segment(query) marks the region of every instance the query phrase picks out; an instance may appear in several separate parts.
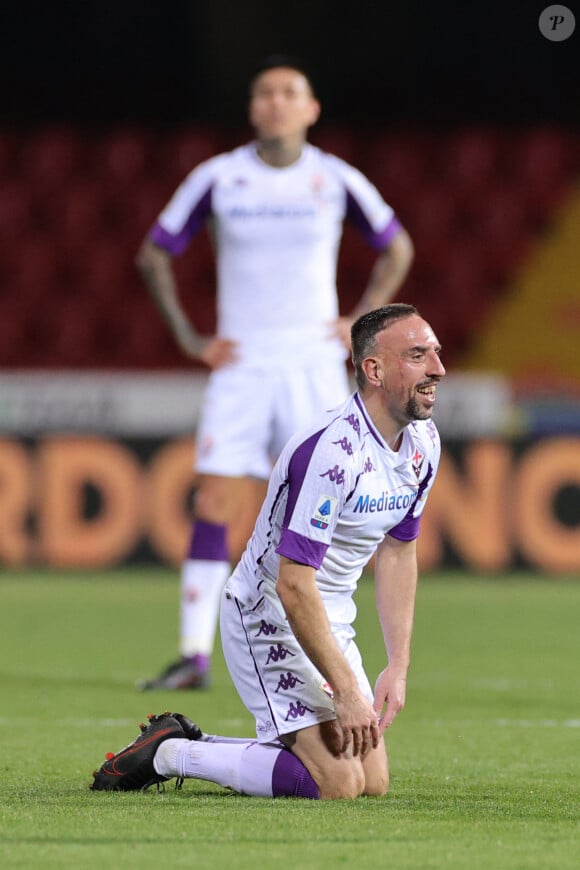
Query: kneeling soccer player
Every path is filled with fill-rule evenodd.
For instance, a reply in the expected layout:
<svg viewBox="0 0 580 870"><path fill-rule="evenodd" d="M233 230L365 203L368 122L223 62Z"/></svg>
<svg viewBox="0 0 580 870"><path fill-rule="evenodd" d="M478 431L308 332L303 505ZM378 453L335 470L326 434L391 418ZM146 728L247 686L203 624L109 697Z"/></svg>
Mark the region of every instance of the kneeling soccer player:
<svg viewBox="0 0 580 870"><path fill-rule="evenodd" d="M392 304L365 314L352 327L353 358L358 389L345 403L290 440L274 467L266 498L247 549L225 587L221 608L221 634L226 662L239 695L256 720L257 739L229 738L206 734L182 713L153 716L134 742L108 759L94 775L94 790L136 790L175 777L209 780L248 795L332 799L385 794L388 787L388 763L383 735L405 703L417 576L416 542L422 513L439 464L440 442L432 417L437 385L445 373L435 333L412 305ZM376 603L388 661L372 691L351 628L357 611L352 597L364 569L375 554Z"/></svg>

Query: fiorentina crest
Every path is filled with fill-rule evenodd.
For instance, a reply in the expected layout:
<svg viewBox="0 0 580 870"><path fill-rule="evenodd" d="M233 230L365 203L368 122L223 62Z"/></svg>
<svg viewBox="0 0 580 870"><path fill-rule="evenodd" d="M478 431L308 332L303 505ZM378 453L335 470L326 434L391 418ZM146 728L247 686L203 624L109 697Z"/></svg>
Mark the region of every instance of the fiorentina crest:
<svg viewBox="0 0 580 870"><path fill-rule="evenodd" d="M416 477L419 478L425 457L418 449L416 449L412 458L412 467Z"/></svg>

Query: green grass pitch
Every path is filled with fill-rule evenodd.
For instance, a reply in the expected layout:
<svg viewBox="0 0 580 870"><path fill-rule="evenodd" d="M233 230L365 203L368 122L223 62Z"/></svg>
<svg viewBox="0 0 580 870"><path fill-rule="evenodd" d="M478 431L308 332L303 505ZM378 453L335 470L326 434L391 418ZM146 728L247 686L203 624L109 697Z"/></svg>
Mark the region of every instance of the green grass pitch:
<svg viewBox="0 0 580 870"><path fill-rule="evenodd" d="M139 693L133 687L136 679L149 676L174 656L177 624L177 573L169 570L131 570L97 573L5 572L0 582L0 863L1 867L112 868L188 867L197 868L354 868L575 868L579 866L580 680L579 636L580 584L577 578L547 579L520 574L490 578L454 573L423 576L420 584L407 705L387 735L392 781L388 797L347 802L254 799L230 794L213 784L187 781L180 792L168 783L165 793L92 793L87 786L107 750L116 750L137 736L137 724L149 713L169 708L187 713L207 731L253 735L252 722L230 686L221 655L215 659L213 688L207 692ZM358 639L372 680L384 663L374 608L372 582L364 580L359 591Z"/></svg>

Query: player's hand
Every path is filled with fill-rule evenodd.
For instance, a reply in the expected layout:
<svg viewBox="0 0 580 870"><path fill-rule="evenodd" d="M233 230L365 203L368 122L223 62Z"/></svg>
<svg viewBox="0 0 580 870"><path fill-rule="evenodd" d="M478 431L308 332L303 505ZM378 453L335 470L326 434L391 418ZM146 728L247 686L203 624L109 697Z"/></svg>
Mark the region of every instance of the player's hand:
<svg viewBox="0 0 580 870"><path fill-rule="evenodd" d="M188 329L181 334L176 335L177 343L184 354L189 357L204 362L211 370L233 363L237 358L237 343L229 339L220 338L215 336L209 337L197 335Z"/></svg>
<svg viewBox="0 0 580 870"><path fill-rule="evenodd" d="M346 350L351 351L351 335L350 333L353 320L347 317L340 317L330 324L331 331L331 335L339 339Z"/></svg>
<svg viewBox="0 0 580 870"><path fill-rule="evenodd" d="M380 735L376 714L371 704L357 691L343 696L335 696L334 700L337 717L338 732L336 738L337 755L345 753L350 747L353 756L359 755L363 759L370 749L378 745Z"/></svg>
<svg viewBox="0 0 580 870"><path fill-rule="evenodd" d="M407 673L406 669L401 670L388 666L378 677L375 685L374 704L375 713L379 718L379 728L381 736L387 728L391 726L397 714L404 708L406 697Z"/></svg>
<svg viewBox="0 0 580 870"><path fill-rule="evenodd" d="M217 369L232 363L236 361L238 357L237 350L237 342L228 339L213 337L204 346L198 358L212 369Z"/></svg>

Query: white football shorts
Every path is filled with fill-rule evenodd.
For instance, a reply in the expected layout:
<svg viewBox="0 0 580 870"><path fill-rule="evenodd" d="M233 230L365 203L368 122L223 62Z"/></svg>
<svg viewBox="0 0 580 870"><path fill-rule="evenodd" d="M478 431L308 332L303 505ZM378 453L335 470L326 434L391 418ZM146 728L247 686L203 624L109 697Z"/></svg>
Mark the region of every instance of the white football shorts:
<svg viewBox="0 0 580 870"><path fill-rule="evenodd" d="M350 393L345 364L340 359L312 360L309 364L292 367L274 367L270 370L235 366L222 368L211 373L208 380L196 442L196 472L231 477L252 477L267 480L271 472L272 464L289 438L299 430L310 425L316 416L341 404Z"/></svg>
<svg viewBox="0 0 580 870"><path fill-rule="evenodd" d="M331 688L300 647L286 620L280 600L263 598L255 608L249 609L226 591L222 598L220 625L223 650L228 669L241 699L256 721L257 740L263 743L272 742L280 736L336 718ZM363 694L372 702L373 694L363 667L360 653L353 639L354 631L350 625L335 626L333 630L340 648L352 669Z"/></svg>

